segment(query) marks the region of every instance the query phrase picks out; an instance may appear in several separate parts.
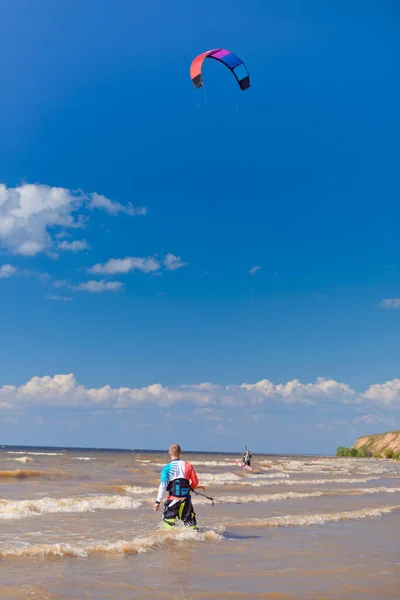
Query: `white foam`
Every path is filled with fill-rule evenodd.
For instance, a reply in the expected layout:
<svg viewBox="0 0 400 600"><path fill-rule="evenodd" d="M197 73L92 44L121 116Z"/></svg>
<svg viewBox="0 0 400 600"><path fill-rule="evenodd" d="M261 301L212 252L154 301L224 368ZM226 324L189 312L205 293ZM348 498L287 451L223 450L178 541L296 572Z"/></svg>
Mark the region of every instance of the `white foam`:
<svg viewBox="0 0 400 600"><path fill-rule="evenodd" d="M92 457L73 457L73 460L78 460L87 461L96 460L96 458Z"/></svg>
<svg viewBox="0 0 400 600"><path fill-rule="evenodd" d="M5 460L9 460L16 461L22 463L33 462L33 459L27 456L22 456L24 457L14 458L9 458Z"/></svg>
<svg viewBox="0 0 400 600"><path fill-rule="evenodd" d="M7 451L7 454L17 454L15 455L22 454L30 455L43 456L62 456L65 454L63 453L56 453L48 452L50 453L43 452L39 452L19 451Z"/></svg>
<svg viewBox="0 0 400 600"><path fill-rule="evenodd" d="M315 479L302 480L283 479L269 479L265 478L261 475L248 474L243 478L233 474L234 473L211 474L206 473L198 475L200 481L213 483L217 486L226 485L236 485L257 487L275 485L288 485L292 486L299 485L322 485L332 483L364 483L376 479L380 477L349 478Z"/></svg>
<svg viewBox="0 0 400 600"><path fill-rule="evenodd" d="M381 516L392 512L396 510L400 509L400 505L392 505L372 509L368 508L359 510L331 513L296 515L288 515L263 519L252 519L247 521L237 522L234 523L235 526L260 527L297 527L295 526L305 527L319 524L319 525L331 522L337 522L356 519L361 519Z"/></svg>
<svg viewBox="0 0 400 600"><path fill-rule="evenodd" d="M225 461L190 461L191 464L195 466L210 466L214 467L215 466L222 466L226 467L230 465L228 464L227 463L227 459L223 460ZM231 460L232 466L236 466L235 465L234 461Z"/></svg>
<svg viewBox="0 0 400 600"><path fill-rule="evenodd" d="M152 494L157 492L157 488L149 487L133 486L125 485L121 487L128 493L136 495L147 494Z"/></svg>
<svg viewBox="0 0 400 600"><path fill-rule="evenodd" d="M214 482L219 485L240 483L243 482L243 478L233 473L221 473L217 474L203 473L198 475L199 480L203 482Z"/></svg>
<svg viewBox="0 0 400 600"><path fill-rule="evenodd" d="M78 557L82 558L101 553L117 555L130 554L138 554L159 548L168 543L202 542L217 541L223 539L223 536L215 530L209 530L202 532L194 531L190 529L182 527L177 527L171 531L160 530L153 534L146 537L137 537L130 541L124 540L118 540L114 542L105 541L96 543L88 544L84 542L75 544L64 543L52 544L43 544L27 545L19 547L0 548L0 557L4 558L21 557L41 558L56 557Z"/></svg>
<svg viewBox="0 0 400 600"><path fill-rule="evenodd" d="M14 501L0 500L0 520L18 519L52 513L79 513L92 512L96 510L103 509L115 510L120 509L135 509L141 506L141 503L127 496L99 496L95 497L47 498L32 500Z"/></svg>
<svg viewBox="0 0 400 600"><path fill-rule="evenodd" d="M219 496L215 501L221 501L225 503L257 503L274 502L282 500L295 499L302 499L306 498L319 497L325 495L320 490L315 492L305 493L289 492L264 495L256 495L252 494L240 496L236 495L224 496Z"/></svg>

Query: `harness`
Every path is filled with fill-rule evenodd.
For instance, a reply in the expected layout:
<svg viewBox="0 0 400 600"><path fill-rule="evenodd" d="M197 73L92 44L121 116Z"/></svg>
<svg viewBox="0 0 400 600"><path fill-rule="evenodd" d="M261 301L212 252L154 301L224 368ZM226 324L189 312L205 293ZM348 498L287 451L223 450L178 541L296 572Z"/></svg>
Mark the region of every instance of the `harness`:
<svg viewBox="0 0 400 600"><path fill-rule="evenodd" d="M167 490L172 496L180 498L184 498L189 496L191 490L190 483L187 479L183 478L178 478L169 482L168 487L167 485Z"/></svg>
<svg viewBox="0 0 400 600"><path fill-rule="evenodd" d="M199 492L195 489L190 487L190 483L187 479L183 478L178 478L169 482L167 487L167 491L173 496L179 498L183 498L188 497L191 491L198 496L202 496L211 501L214 507L214 498L210 497L203 493ZM198 486L200 487L204 490L204 486Z"/></svg>

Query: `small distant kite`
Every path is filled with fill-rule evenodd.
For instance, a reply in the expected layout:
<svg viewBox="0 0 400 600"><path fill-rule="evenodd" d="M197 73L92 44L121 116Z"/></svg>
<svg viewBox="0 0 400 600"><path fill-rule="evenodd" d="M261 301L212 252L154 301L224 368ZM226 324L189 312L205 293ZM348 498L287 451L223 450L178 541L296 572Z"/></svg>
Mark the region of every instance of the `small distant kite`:
<svg viewBox="0 0 400 600"><path fill-rule="evenodd" d="M228 50L219 48L205 52L197 56L193 61L190 68L190 77L195 88L198 89L204 85L202 74L202 69L203 63L206 58L210 58L218 61L225 65L234 75L242 91L250 88L250 78L249 73L243 61L237 56Z"/></svg>

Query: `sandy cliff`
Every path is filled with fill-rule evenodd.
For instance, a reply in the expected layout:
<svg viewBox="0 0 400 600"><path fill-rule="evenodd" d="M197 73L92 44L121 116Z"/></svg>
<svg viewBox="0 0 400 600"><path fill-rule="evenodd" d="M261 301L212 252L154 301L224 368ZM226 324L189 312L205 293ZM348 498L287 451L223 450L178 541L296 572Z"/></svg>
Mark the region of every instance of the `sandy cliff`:
<svg viewBox="0 0 400 600"><path fill-rule="evenodd" d="M400 431L394 431L381 434L375 434L358 438L353 447L359 450L360 448L365 447L372 452L373 455L379 456L384 456L386 451L390 449L396 453L400 453Z"/></svg>

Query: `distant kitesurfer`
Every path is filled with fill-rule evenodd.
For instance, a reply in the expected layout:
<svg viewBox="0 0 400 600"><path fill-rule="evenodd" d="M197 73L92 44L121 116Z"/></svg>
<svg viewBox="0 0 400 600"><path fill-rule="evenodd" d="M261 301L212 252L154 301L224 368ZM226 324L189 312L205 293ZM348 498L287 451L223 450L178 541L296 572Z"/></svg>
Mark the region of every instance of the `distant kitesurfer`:
<svg viewBox="0 0 400 600"><path fill-rule="evenodd" d="M243 455L243 465L250 467L251 465L251 461L252 455L251 451L246 448L246 449Z"/></svg>
<svg viewBox="0 0 400 600"><path fill-rule="evenodd" d="M164 504L163 521L164 527L169 528L174 527L176 517L183 521L184 525L193 529L197 529L196 517L194 512L190 494L191 490L198 486L198 477L192 465L185 461L181 460L181 447L177 444L172 444L169 449L169 454L172 461L162 469L159 488L157 498L153 508L156 513L159 510L160 504L166 491L170 492Z"/></svg>

